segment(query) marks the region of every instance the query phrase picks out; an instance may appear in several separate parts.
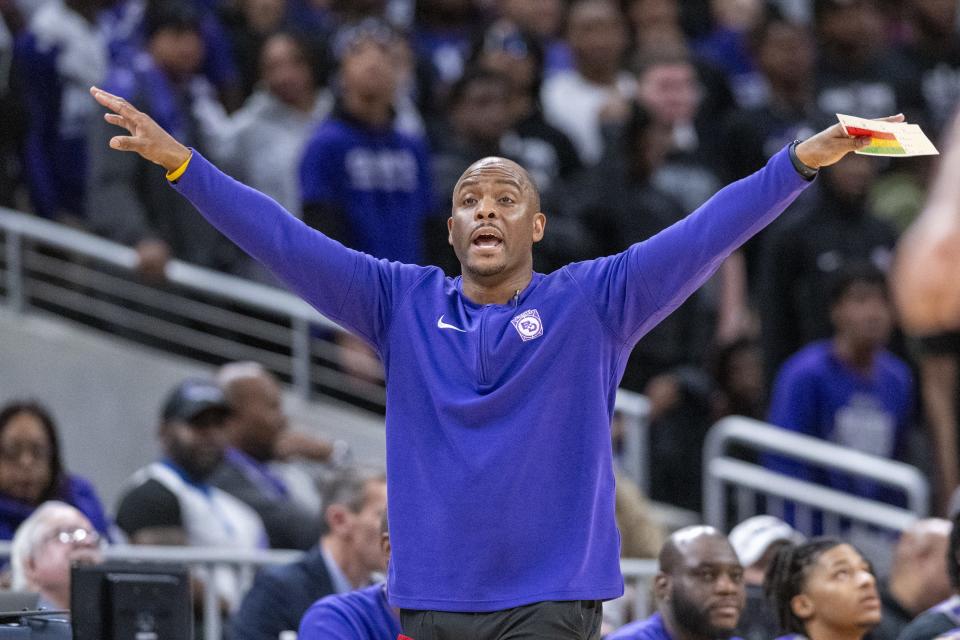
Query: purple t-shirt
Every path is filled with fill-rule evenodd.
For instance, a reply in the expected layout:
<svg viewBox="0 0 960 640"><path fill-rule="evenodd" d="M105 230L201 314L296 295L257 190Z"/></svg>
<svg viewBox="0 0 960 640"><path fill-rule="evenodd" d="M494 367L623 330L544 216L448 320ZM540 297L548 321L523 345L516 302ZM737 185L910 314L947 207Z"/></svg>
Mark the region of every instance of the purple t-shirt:
<svg viewBox="0 0 960 640"><path fill-rule="evenodd" d="M396 640L401 631L399 620L387 602L384 584L376 584L364 589L325 597L311 606L301 621L298 634L299 640Z"/></svg>
<svg viewBox="0 0 960 640"><path fill-rule="evenodd" d="M392 554L387 584L392 605L412 610L495 611L547 600L608 600L622 595L610 435L616 390L633 345L713 274L728 255L777 216L808 185L793 168L785 149L760 172L724 188L694 214L649 239L613 256L572 264L548 275L534 273L529 285L507 304L478 305L461 293L461 278L447 278L440 269L379 260L347 248L303 224L270 199L222 174L197 153L175 186L217 227L315 307L374 346L384 363L387 383L386 444Z"/></svg>

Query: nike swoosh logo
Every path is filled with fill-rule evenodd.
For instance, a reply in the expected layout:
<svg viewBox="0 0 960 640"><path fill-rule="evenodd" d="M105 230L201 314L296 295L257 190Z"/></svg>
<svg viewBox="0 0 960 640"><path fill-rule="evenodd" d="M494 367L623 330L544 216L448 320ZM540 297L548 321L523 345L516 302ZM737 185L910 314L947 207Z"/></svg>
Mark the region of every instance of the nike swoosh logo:
<svg viewBox="0 0 960 640"><path fill-rule="evenodd" d="M437 327L441 329L449 329L454 330L460 332L466 332L466 330L460 328L453 325L447 323L443 321L444 315L443 313L438 319L437 323Z"/></svg>

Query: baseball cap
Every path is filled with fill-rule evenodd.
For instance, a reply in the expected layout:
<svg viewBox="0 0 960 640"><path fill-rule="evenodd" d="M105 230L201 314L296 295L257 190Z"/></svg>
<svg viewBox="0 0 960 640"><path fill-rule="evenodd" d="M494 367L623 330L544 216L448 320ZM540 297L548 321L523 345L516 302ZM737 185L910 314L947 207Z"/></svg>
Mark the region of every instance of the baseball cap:
<svg viewBox="0 0 960 640"><path fill-rule="evenodd" d="M758 515L745 520L732 529L728 537L742 565L746 567L752 565L762 558L764 554L772 544L783 541L798 544L805 540L803 535L781 519L768 515Z"/></svg>
<svg viewBox="0 0 960 640"><path fill-rule="evenodd" d="M201 379L189 379L182 382L170 392L163 407L162 414L164 422L171 422L180 421L189 423L201 413L210 409L220 409L225 412L231 411L221 388L214 381Z"/></svg>

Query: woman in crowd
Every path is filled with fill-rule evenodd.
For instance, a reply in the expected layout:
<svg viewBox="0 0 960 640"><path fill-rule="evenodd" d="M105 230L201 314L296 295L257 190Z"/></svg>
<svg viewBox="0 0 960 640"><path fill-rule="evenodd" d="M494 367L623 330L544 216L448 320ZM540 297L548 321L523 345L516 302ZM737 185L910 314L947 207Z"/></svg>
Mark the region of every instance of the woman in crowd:
<svg viewBox="0 0 960 640"><path fill-rule="evenodd" d="M786 544L779 550L766 573L765 590L777 614L781 630L786 635L778 640L805 638L811 640L860 640L881 621L881 604L872 567L852 545L835 538L816 538L800 545Z"/></svg>
<svg viewBox="0 0 960 640"><path fill-rule="evenodd" d="M90 482L82 478L67 473L62 464L57 428L50 413L38 403L27 401L14 401L0 408L0 540L10 540L19 525L31 515L39 505L49 500L60 500L76 508L83 513L102 536L107 536L109 525L102 504Z"/></svg>

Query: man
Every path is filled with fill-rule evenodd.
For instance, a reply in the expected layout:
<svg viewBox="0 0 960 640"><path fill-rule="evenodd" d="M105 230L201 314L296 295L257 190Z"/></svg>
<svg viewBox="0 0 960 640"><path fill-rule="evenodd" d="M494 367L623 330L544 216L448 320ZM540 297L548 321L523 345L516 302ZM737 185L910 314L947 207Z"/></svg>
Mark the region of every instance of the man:
<svg viewBox="0 0 960 640"><path fill-rule="evenodd" d="M38 608L65 610L70 608L71 583L70 574L72 564L93 564L101 562L100 537L87 518L77 509L63 502L49 501L42 505L20 525L13 539L11 550L12 586L14 590L37 592L40 597Z"/></svg>
<svg viewBox="0 0 960 640"><path fill-rule="evenodd" d="M912 378L908 365L886 349L893 326L893 317L884 274L870 264L852 265L838 274L829 293L830 316L834 331L832 339L813 342L792 356L783 366L774 384L768 421L785 429L821 439L880 457L903 460L906 454L906 442L912 416ZM807 464L770 456L764 458L766 467L870 499L894 502L900 497L875 482L852 478L846 474L820 471Z"/></svg>
<svg viewBox="0 0 960 640"><path fill-rule="evenodd" d="M256 640L277 638L282 631L298 630L303 613L318 599L331 594L343 594L369 585L373 572L382 573L386 567L381 548L381 524L386 512L386 486L383 475L344 470L331 484L325 512L326 532L317 546L298 562L266 570L259 575L232 622L234 640Z"/></svg>
<svg viewBox="0 0 960 640"><path fill-rule="evenodd" d="M609 102L621 101L633 94L636 83L630 74L622 70L622 60L628 44L623 17L617 5L609 0L579 0L570 7L567 22L567 38L573 53L574 69L557 73L547 79L542 88L543 109L547 121L567 135L573 143L585 165L592 166L598 164L603 152L600 113Z"/></svg>
<svg viewBox="0 0 960 640"><path fill-rule="evenodd" d="M654 595L659 611L647 619L624 626L608 637L608 640L705 640L730 638L736 628L745 603L744 571L732 546L725 536L711 527L694 526L681 529L670 536L661 551L659 558L660 569L654 580Z"/></svg>
<svg viewBox="0 0 960 640"><path fill-rule="evenodd" d="M918 520L902 533L894 550L892 569L886 583L879 586L883 612L880 624L872 630L869 636L871 640L895 640L906 625L919 615L950 596L952 590L949 580L947 564L951 522L944 519L933 518Z"/></svg>
<svg viewBox="0 0 960 640"><path fill-rule="evenodd" d="M898 640L929 640L960 626L960 513L953 517L946 556L946 561L950 584L953 592L952 596L918 616L903 629L898 636Z"/></svg>
<svg viewBox="0 0 960 640"><path fill-rule="evenodd" d="M798 544L804 540L803 535L778 518L768 515L759 515L746 519L731 530L729 539L744 569L744 580L746 597L744 610L737 628L737 634L746 640L768 640L777 636L780 629L776 617L776 612L771 608L763 590L763 584L766 571L778 550L786 543Z"/></svg>
<svg viewBox="0 0 960 640"><path fill-rule="evenodd" d="M762 172L728 187L692 216L617 256L570 265L549 275L532 272L533 244L543 237L546 222L535 187L521 166L501 158L485 158L469 167L454 190L448 239L461 263L462 277L448 278L438 269L378 260L348 249L302 224L269 199L231 180L122 99L92 87L92 96L114 112L104 117L133 134L112 139L112 148L136 151L167 169L171 180L211 220L307 300L380 350L386 365L388 395L386 425L392 555L387 586L391 604L401 607L402 626L462 639L525 635L532 638L595 638L600 622L597 601L619 597L623 591L614 514L614 485L609 432L616 388L628 351L639 338L689 296L733 250L774 217L808 184L801 172L809 176L867 142L845 137L838 125L780 152Z"/></svg>
<svg viewBox="0 0 960 640"><path fill-rule="evenodd" d="M378 582L369 587L344 594L328 596L313 604L301 620L298 636L300 640L326 640L330 638L341 640L396 640L401 631L400 626L399 611L391 607L387 599L386 584ZM386 513L381 522L380 543L385 567L390 560L390 542Z"/></svg>
<svg viewBox="0 0 960 640"><path fill-rule="evenodd" d="M164 458L136 472L128 482L119 502L116 522L134 544L197 546L242 549L256 549L266 546L266 537L261 520L252 509L227 493L209 484L210 476L222 461L227 442L227 429L230 410L222 391L213 381L193 379L182 382L170 393L163 408L160 435ZM236 607L245 585L229 567L221 567L214 572L213 583L224 605L231 609Z"/></svg>
<svg viewBox="0 0 960 640"><path fill-rule="evenodd" d="M222 366L217 380L231 409L230 426L230 446L226 451L224 460L211 477L211 483L239 499L256 511L264 523L271 547L283 549L309 549L319 540L321 523L321 497L314 479L297 466L278 463L279 448L288 431L281 390L276 378L256 362L239 362ZM328 459L333 449L329 443L297 434L297 443L302 446L300 455L307 458L312 453L317 457Z"/></svg>
<svg viewBox="0 0 960 640"><path fill-rule="evenodd" d="M400 43L396 35L384 24L365 22L358 26L345 28L335 40L335 53L339 61L339 93L333 113L317 128L304 150L300 167L300 184L304 222L350 246L376 257L410 262L422 260L424 251L422 239L423 220L429 215L432 195L427 145L424 139L399 131L395 119L396 93L402 69L396 55Z"/></svg>
<svg viewBox="0 0 960 640"><path fill-rule="evenodd" d="M136 157L123 157L105 152L105 141L109 139L110 129L101 121L94 119L90 124L89 147L90 164L86 204L88 220L92 230L116 242L134 247L137 251L139 272L149 280L162 281L168 259L176 258L210 268L239 273L250 263L214 229L196 218L182 200L172 197L162 179L149 171L149 164ZM210 127L202 123L197 114L223 112L215 100L213 89L199 73L206 45L201 37L201 13L195 5L182 0L149 3L144 19L145 47L126 64L116 66L109 72L106 84L113 92L149 106L164 126L192 145L204 148L204 134Z"/></svg>

